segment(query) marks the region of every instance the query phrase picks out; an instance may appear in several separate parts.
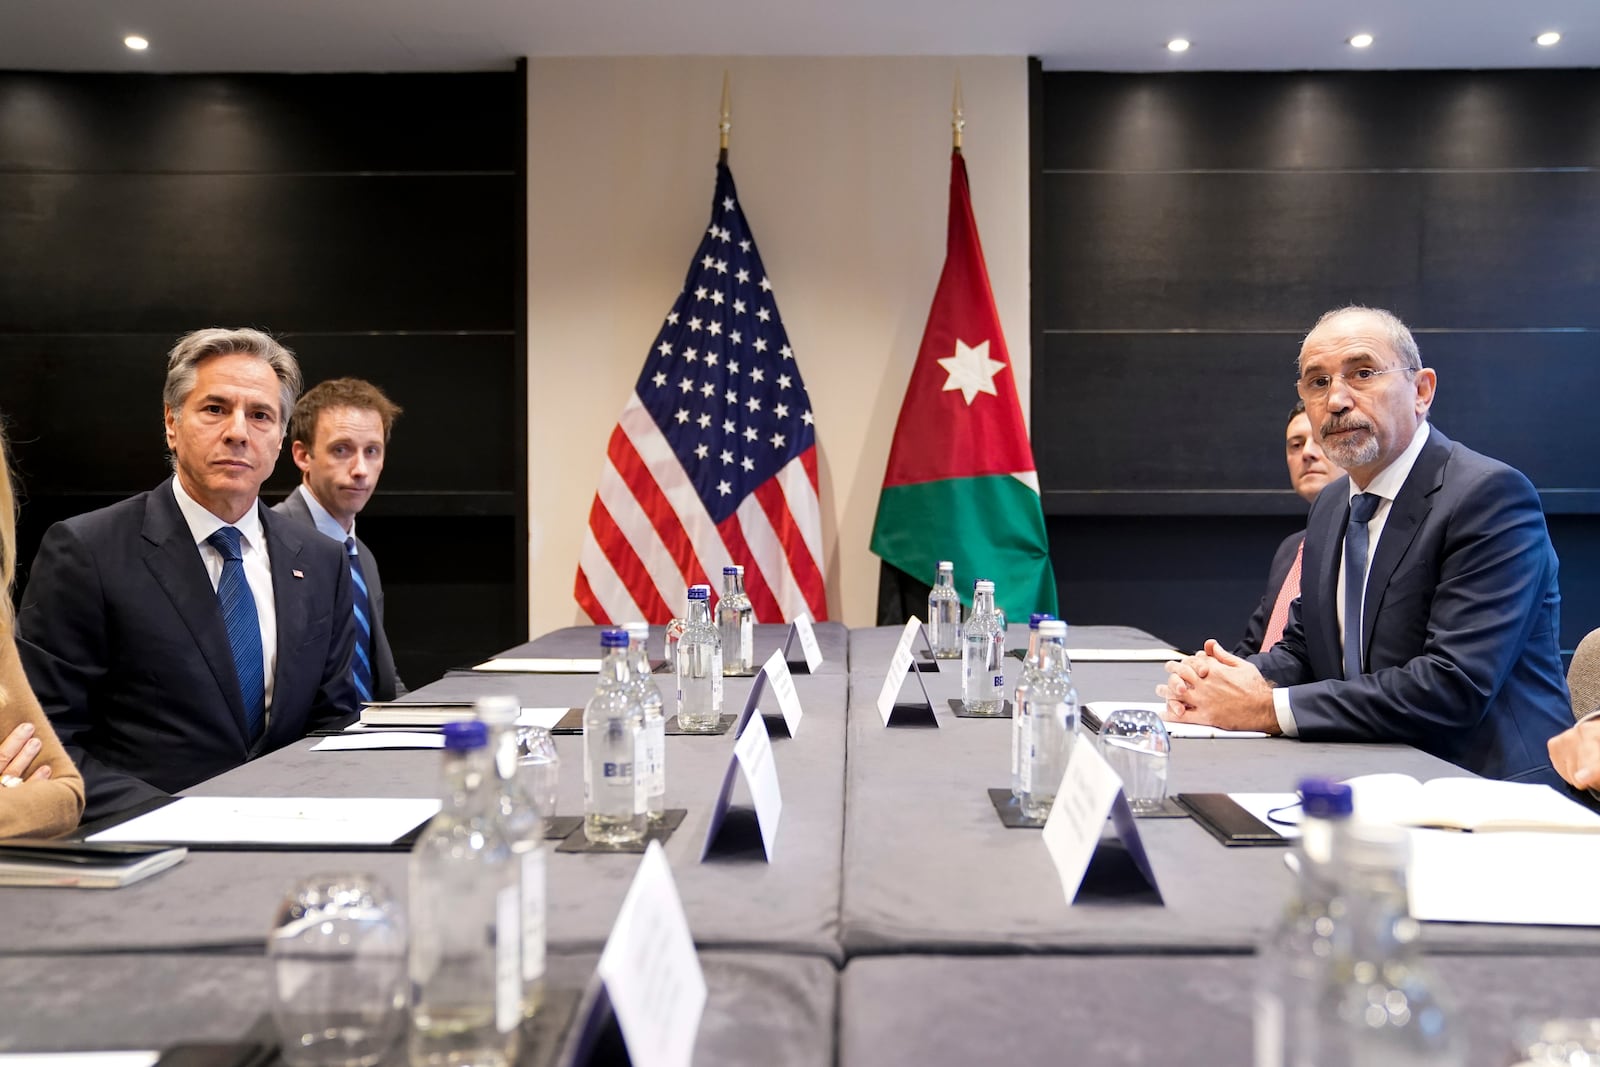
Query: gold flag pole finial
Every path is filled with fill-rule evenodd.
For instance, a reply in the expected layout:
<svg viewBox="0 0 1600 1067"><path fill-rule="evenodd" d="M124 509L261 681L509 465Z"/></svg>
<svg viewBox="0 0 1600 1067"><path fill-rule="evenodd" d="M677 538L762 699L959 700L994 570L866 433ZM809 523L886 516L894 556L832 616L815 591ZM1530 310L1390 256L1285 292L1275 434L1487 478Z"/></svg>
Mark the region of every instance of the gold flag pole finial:
<svg viewBox="0 0 1600 1067"><path fill-rule="evenodd" d="M721 104L721 116L719 125L720 137L720 161L726 163L729 144L729 134L731 127L731 101L730 74L725 69L722 89Z"/></svg>
<svg viewBox="0 0 1600 1067"><path fill-rule="evenodd" d="M964 125L962 92L959 71L955 79L952 108L952 134L954 151L960 152L962 148L962 138Z"/></svg>

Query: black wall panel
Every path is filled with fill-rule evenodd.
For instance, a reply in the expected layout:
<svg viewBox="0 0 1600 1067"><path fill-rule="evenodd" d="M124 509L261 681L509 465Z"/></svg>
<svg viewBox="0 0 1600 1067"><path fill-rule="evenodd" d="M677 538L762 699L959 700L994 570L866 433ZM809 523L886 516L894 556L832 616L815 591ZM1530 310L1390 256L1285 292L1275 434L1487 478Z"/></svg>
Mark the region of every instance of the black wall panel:
<svg viewBox="0 0 1600 1067"><path fill-rule="evenodd" d="M1600 393L1600 71L1154 75L1035 74L1032 432L1064 611L1071 620L1129 620L1188 646L1210 635L1234 638L1261 591L1271 550L1303 518L1304 506L1289 490L1281 444L1300 339L1323 310L1352 302L1389 307L1408 321L1441 384L1433 420L1450 436L1523 469L1540 490L1563 566L1565 648L1600 621L1600 478L1590 398Z"/></svg>
<svg viewBox="0 0 1600 1067"><path fill-rule="evenodd" d="M0 74L0 395L24 495L19 551L25 565L48 523L150 487L167 474L160 421L165 352L180 333L204 325L254 325L270 330L298 353L308 383L348 374L378 382L403 406L379 492L358 525L384 566L390 634L402 674L418 684L471 657L521 641L526 632L524 145L525 76L515 73L459 75L129 76ZM262 495L274 502L299 481L287 448Z"/></svg>

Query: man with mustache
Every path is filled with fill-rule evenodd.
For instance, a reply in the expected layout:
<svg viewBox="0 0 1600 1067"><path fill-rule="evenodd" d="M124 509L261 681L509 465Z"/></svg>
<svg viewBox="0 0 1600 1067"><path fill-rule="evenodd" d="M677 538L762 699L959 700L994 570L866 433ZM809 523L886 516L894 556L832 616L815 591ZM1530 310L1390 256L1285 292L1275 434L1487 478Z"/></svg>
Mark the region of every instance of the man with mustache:
<svg viewBox="0 0 1600 1067"><path fill-rule="evenodd" d="M1303 569L1303 545L1305 534L1304 529L1287 537L1275 552L1269 571L1267 586L1239 644L1234 649L1235 655L1244 656L1269 651L1281 638L1287 623L1289 606L1299 596ZM1285 454L1293 488L1310 505L1337 472L1321 450L1305 412L1305 402L1297 401L1290 414L1285 433Z"/></svg>
<svg viewBox="0 0 1600 1067"><path fill-rule="evenodd" d="M1393 313L1349 306L1324 315L1302 343L1297 387L1326 455L1349 473L1322 492L1308 517L1301 597L1292 604L1283 638L1271 651L1241 660L1209 640L1203 652L1168 664L1168 681L1158 688L1173 719L1320 740L1404 742L1487 777L1561 785L1546 746L1572 719L1558 647L1557 564L1536 491L1523 474L1448 439L1426 421L1437 387L1436 371L1423 367L1412 334Z"/></svg>

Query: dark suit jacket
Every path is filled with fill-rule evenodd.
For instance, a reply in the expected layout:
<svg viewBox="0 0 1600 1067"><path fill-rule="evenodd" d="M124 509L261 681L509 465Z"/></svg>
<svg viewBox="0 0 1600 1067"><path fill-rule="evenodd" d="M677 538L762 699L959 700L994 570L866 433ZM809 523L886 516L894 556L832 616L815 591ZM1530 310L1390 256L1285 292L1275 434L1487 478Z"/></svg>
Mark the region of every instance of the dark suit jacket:
<svg viewBox="0 0 1600 1067"><path fill-rule="evenodd" d="M1547 740L1570 724L1571 714L1558 647L1557 559L1548 536L1538 495L1522 473L1452 442L1434 428L1392 506L1371 563L1364 608L1365 674L1345 681L1334 597L1350 500L1347 477L1332 483L1311 508L1302 567L1302 594L1292 607L1284 638L1271 652L1251 658L1266 678L1293 687L1288 695L1300 735L1307 740L1401 741L1488 777L1544 782L1561 788L1545 747Z"/></svg>
<svg viewBox="0 0 1600 1067"><path fill-rule="evenodd" d="M84 775L88 800L85 822L196 784L353 714L356 702L349 669L353 653L352 582L340 545L260 506L272 572L277 630L276 670L267 730L253 747L247 740L244 707L218 598L168 480L154 490L54 525L47 531L34 562L16 627L25 674L56 731Z"/></svg>
<svg viewBox="0 0 1600 1067"><path fill-rule="evenodd" d="M1297 552L1305 537L1305 530L1290 535L1281 542L1272 559L1264 593L1257 607L1250 618L1243 636L1233 650L1235 655L1245 657L1260 652L1266 629Z"/></svg>
<svg viewBox="0 0 1600 1067"><path fill-rule="evenodd" d="M408 691L398 676L392 652L384 627L384 592L377 562L368 546L358 536L356 540L361 559L363 578L367 586L372 615L373 636L372 663L374 669L373 700L390 702ZM302 523L332 543L332 539L317 530L314 519L299 491L295 491L271 509L275 512L288 516Z"/></svg>

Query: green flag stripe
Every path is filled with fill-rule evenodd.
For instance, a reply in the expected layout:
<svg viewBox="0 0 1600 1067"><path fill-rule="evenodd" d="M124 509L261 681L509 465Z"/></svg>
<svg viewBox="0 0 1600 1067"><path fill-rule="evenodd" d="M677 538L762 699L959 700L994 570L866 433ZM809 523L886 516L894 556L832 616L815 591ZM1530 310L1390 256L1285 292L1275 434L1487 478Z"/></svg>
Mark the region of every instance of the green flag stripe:
<svg viewBox="0 0 1600 1067"><path fill-rule="evenodd" d="M964 603L970 606L973 580L986 577L996 583L997 602L1010 620L1025 620L1033 612L1058 613L1056 590L1039 496L1013 476L986 476L950 479L887 487L881 493L870 549L886 561L922 581L932 583L939 560L954 561L956 584Z"/></svg>

